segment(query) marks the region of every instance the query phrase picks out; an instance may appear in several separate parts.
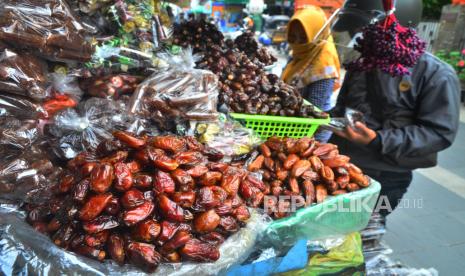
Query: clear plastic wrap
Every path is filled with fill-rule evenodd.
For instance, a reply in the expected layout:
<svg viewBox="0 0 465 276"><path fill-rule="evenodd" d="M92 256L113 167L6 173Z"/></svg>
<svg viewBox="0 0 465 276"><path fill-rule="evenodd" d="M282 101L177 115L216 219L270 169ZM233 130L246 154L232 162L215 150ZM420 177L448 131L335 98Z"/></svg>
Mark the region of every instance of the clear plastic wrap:
<svg viewBox="0 0 465 276"><path fill-rule="evenodd" d="M3 83L0 86L0 91L12 93L30 97L35 100L43 100L49 95L47 88L48 79L46 74L47 70L47 66L45 62L28 52L21 52L21 54L17 51L7 48L0 52L0 79Z"/></svg>
<svg viewBox="0 0 465 276"><path fill-rule="evenodd" d="M13 272L26 275L37 275L48 274L57 275L62 274L85 275L147 275L129 264L121 267L113 262L107 261L101 263L66 251L54 245L48 237L37 232L25 222L24 213L18 210L16 206L3 204L0 208L0 272L10 276ZM256 212L252 212L252 215L245 228L228 238L220 247L221 258L213 263L189 263L161 264L153 274L158 275L215 275L226 272L227 269L234 265L242 262L253 249L256 241L257 235L265 228L268 223L264 216L260 215Z"/></svg>
<svg viewBox="0 0 465 276"><path fill-rule="evenodd" d="M170 69L160 72L155 73L139 85L131 100L129 107L129 113L144 114L156 122L163 128L170 129L181 120L194 121L213 121L217 119L218 78L212 72L198 69L194 69L195 63L195 58L192 54L192 50L188 49L180 53L180 55L165 57L170 65Z"/></svg>
<svg viewBox="0 0 465 276"><path fill-rule="evenodd" d="M344 235L356 231L362 230L368 224L372 211L375 206L381 187L378 182L371 180L371 185L361 190L350 193L330 197L321 203L303 208L298 210L289 217L274 221L264 232L261 241L262 244L271 246L278 248L289 246L293 244L300 239L306 239L310 240L330 237L338 235Z"/></svg>
<svg viewBox="0 0 465 276"><path fill-rule="evenodd" d="M219 120L221 121L210 123L199 123L195 124L190 134L195 135L199 141L206 145L219 151L227 158L230 159L240 155L247 154L263 142L260 137L256 135L253 131L244 127L236 121L225 119Z"/></svg>
<svg viewBox="0 0 465 276"><path fill-rule="evenodd" d="M111 132L113 128L115 117L121 116L122 112L119 105L110 100L95 98L91 98L86 101L81 103L76 109L66 109L57 113L48 127L46 132L52 136L51 143L58 156L68 159L74 157L79 153L86 150L92 150L96 148L100 142L106 139L112 138Z"/></svg>
<svg viewBox="0 0 465 276"><path fill-rule="evenodd" d="M56 168L48 158L47 155L41 147L33 146L19 154L13 154L4 159L0 163L0 199L4 199L15 202L33 202L46 200L51 194L50 189L58 180L62 170L60 168Z"/></svg>
<svg viewBox="0 0 465 276"><path fill-rule="evenodd" d="M10 115L18 119L23 120L36 119L44 115L46 112L42 105L35 102L28 98L17 95L11 94L0 94L0 110L2 110L2 113L6 115Z"/></svg>
<svg viewBox="0 0 465 276"><path fill-rule="evenodd" d="M39 131L37 127L37 122L33 120L24 120L22 121L12 116L0 116L0 145L5 145L14 147L18 149L24 150L29 147L38 139L39 135Z"/></svg>
<svg viewBox="0 0 465 276"><path fill-rule="evenodd" d="M9 45L21 49L28 49L32 51L36 51L47 58L54 60L61 60L86 61L90 60L92 53L92 47L85 37L88 30L73 13L65 1L61 0L3 0L0 5L0 40Z"/></svg>
<svg viewBox="0 0 465 276"><path fill-rule="evenodd" d="M339 237L335 240L331 239L320 240L319 243L323 245L324 250L320 252L316 252L311 249L310 250L311 255L305 268L298 270L294 270L281 274L284 275L351 275L355 275L355 272L364 272L364 258L362 250L362 241L359 233L355 232L344 236Z"/></svg>
<svg viewBox="0 0 465 276"><path fill-rule="evenodd" d="M92 78L81 79L79 84L82 89L89 95L94 97L118 99L123 95L132 95L135 90L137 86L141 81L141 77L124 74L113 74L109 75L92 77Z"/></svg>
<svg viewBox="0 0 465 276"><path fill-rule="evenodd" d="M58 72L55 72L50 74L50 78L52 82L52 86L55 91L60 93L63 94L69 95L76 99L80 99L84 92L83 92L79 86L78 81L76 76L71 75Z"/></svg>

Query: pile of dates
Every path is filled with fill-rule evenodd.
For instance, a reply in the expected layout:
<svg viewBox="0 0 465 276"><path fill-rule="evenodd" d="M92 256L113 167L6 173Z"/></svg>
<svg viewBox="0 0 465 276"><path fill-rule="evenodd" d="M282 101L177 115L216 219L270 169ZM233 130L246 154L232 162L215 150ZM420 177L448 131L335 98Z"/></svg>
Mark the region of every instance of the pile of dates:
<svg viewBox="0 0 465 276"><path fill-rule="evenodd" d="M189 20L191 21L184 22L180 24L175 25L173 32L173 43L180 46L184 48L191 46L194 53L205 52L209 49L211 45L217 45L223 48L224 44L224 37L222 33L214 24L207 22L203 20Z"/></svg>
<svg viewBox="0 0 465 276"><path fill-rule="evenodd" d="M226 45L231 48L235 47L244 52L250 59L254 61L256 59L264 65L267 66L272 64L278 60L264 47L259 47L258 43L254 36L254 33L250 31L246 31L235 39L234 42L231 40L226 40Z"/></svg>
<svg viewBox="0 0 465 276"><path fill-rule="evenodd" d="M313 105L305 105L302 97L297 89L283 82L276 74L266 74L263 63L253 48L253 52L244 52L230 40L225 42L222 36L217 35L218 30L214 25L201 21L189 21L174 27L174 43L183 47L191 46L204 57L197 64L198 68L212 71L218 76L220 89L219 104L225 104L230 111L240 113L267 115L292 116L315 118L327 118L328 114L316 110ZM196 34L195 27L199 30L206 30L201 26L209 26L208 29L211 34ZM251 40L250 34L246 34L238 42L242 40ZM207 39L203 36L211 36ZM250 53L251 57L246 54Z"/></svg>
<svg viewBox="0 0 465 276"><path fill-rule="evenodd" d="M301 196L306 205L323 202L328 195L339 195L358 190L370 186L370 179L357 167L349 162L350 158L344 155L340 155L336 145L330 144L322 144L309 137L299 139L271 137L259 147L260 154L248 164L248 170L252 172L261 171L266 188L264 193L253 187L247 196L251 200L256 196L262 197L262 193L274 196L265 198L268 213L277 219L289 216L290 201L278 200L279 195L294 196Z"/></svg>
<svg viewBox="0 0 465 276"><path fill-rule="evenodd" d="M48 234L56 245L79 254L99 260L112 259L119 264L131 263L148 272L154 271L160 262L178 263L183 261L206 262L216 261L220 256L218 247L230 235L236 232L245 225L250 216L246 203L238 194L244 181L261 182L248 174L247 170L221 162L222 155L211 148L205 147L192 137L162 136L150 137L144 136L138 137L126 132L118 131L113 134L115 138L102 142L94 152L83 152L67 164L68 170L53 189L54 197L46 203L26 205L27 220L36 230Z"/></svg>
<svg viewBox="0 0 465 276"><path fill-rule="evenodd" d="M236 49L227 49L225 50L218 46L212 46L210 50L206 53L204 57L198 64L199 68L210 70L216 74L219 78L220 93L219 100L220 104L226 104L232 112L252 114L307 117L310 118L327 118L328 115L315 109L313 105L304 105L303 99L298 90L280 80L278 76L273 74L266 74L262 65L252 62L245 53Z"/></svg>

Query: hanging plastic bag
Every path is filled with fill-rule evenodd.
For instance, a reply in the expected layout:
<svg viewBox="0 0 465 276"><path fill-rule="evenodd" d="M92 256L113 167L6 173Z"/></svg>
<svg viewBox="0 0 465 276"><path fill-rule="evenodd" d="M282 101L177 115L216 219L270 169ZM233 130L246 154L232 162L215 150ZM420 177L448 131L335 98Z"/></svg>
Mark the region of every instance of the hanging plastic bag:
<svg viewBox="0 0 465 276"><path fill-rule="evenodd" d="M71 96L75 99L79 100L82 96L84 92L83 92L79 86L78 82L77 77L59 72L55 72L50 74L50 78L52 82L52 86L54 90L55 91L59 93L64 94Z"/></svg>
<svg viewBox="0 0 465 276"><path fill-rule="evenodd" d="M112 132L115 117L120 116L123 112L116 103L110 100L96 98L92 98L82 103L75 109L66 109L56 114L52 121L47 127L47 133L51 135L51 143L58 156L68 159L73 158L80 152L95 149L101 141L112 137L111 130Z"/></svg>
<svg viewBox="0 0 465 276"><path fill-rule="evenodd" d="M43 100L48 96L47 85L48 79L46 75L47 67L45 62L28 52L21 52L20 55L18 51L7 48L0 52L0 79L3 83L0 87L2 88L1 91L27 96L35 100Z"/></svg>
<svg viewBox="0 0 465 276"><path fill-rule="evenodd" d="M54 245L49 238L35 230L25 222L25 215L14 205L2 204L0 208L0 272L8 276L13 272L27 274L66 274L89 275L114 275L118 274L131 275L147 275L131 265L119 266L113 262L107 261L101 263L64 250ZM153 274L159 275L217 275L224 272L230 267L243 261L254 248L257 236L267 224L266 218L253 211L246 227L228 238L220 247L220 259L213 263L183 263L161 264Z"/></svg>
<svg viewBox="0 0 465 276"><path fill-rule="evenodd" d="M183 50L180 55L165 56L163 60L167 60L171 69L155 73L139 85L131 100L128 111L134 114L140 114L148 116L158 124L162 129L172 129L178 123L185 121L213 121L217 119L218 115L216 107L218 95L218 77L209 71L194 69L195 63L195 58L192 54L191 49Z"/></svg>
<svg viewBox="0 0 465 276"><path fill-rule="evenodd" d="M0 6L0 40L7 44L19 49L26 49L37 52L46 57L53 60L59 60L86 61L90 60L93 51L90 43L86 40L87 28L75 17L67 4L62 0L3 0Z"/></svg>

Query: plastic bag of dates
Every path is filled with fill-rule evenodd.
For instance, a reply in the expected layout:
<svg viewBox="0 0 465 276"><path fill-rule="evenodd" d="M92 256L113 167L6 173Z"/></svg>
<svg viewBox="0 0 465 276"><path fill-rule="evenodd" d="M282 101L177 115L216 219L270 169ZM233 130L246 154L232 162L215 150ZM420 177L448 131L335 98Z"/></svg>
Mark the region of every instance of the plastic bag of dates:
<svg viewBox="0 0 465 276"><path fill-rule="evenodd" d="M44 132L50 139L50 143L53 149L59 157L66 159L74 158L78 154L83 151L95 149L101 141L112 137L111 132L115 123L122 115L123 111L117 103L111 100L96 98L92 98L80 103L77 108L69 108L58 112L45 126Z"/></svg>
<svg viewBox="0 0 465 276"><path fill-rule="evenodd" d="M61 169L54 166L40 145L37 143L32 146L22 151L23 152L10 148L0 147L0 149L4 155L0 163L0 199L7 200L14 202L34 202L38 200L42 202L51 197L50 187L55 184L61 173Z"/></svg>
<svg viewBox="0 0 465 276"><path fill-rule="evenodd" d="M265 240L279 246L291 245L301 238L312 239L345 234L363 229L367 225L379 194L380 188L379 184L365 175L358 167L351 163L349 157L340 154L336 145L319 143L312 138L307 137L298 139L270 137L266 142L259 146L259 152L247 163L248 171L261 173L265 189L259 190L251 180L247 190L243 184L241 191L250 198L265 195L263 202L260 206L276 220L266 231Z"/></svg>
<svg viewBox="0 0 465 276"><path fill-rule="evenodd" d="M186 49L176 56L175 55L164 58L170 63L170 69L162 72L158 72L154 74L139 85L134 93L129 106L129 112L137 114L144 114L149 117L154 121L163 129L172 129L178 123L184 121L213 121L217 119L218 77L212 73L206 70L194 69L195 63L195 59L190 49Z"/></svg>
<svg viewBox="0 0 465 276"><path fill-rule="evenodd" d="M35 100L44 100L48 95L47 87L48 79L46 73L47 65L44 61L27 52L23 52L19 55L17 51L7 48L0 50L0 89L1 93L7 92L29 97Z"/></svg>
<svg viewBox="0 0 465 276"><path fill-rule="evenodd" d="M62 0L3 0L0 5L0 40L9 45L15 48L35 51L48 58L54 60L59 60L86 61L90 60L93 51L91 45L86 39L87 31L86 26L82 24L78 18L74 16L68 5Z"/></svg>
<svg viewBox="0 0 465 276"><path fill-rule="evenodd" d="M37 248L37 263L30 264L36 269L45 269L40 264L62 273L77 267L86 271L96 268L100 271L120 271L116 266L108 266L101 270L102 265L77 258L58 250L55 246L98 261L110 260L120 266L129 263L146 272L172 273L179 272L186 273L215 274L241 260L251 250L257 236L267 225L266 217L251 214L239 192L242 184L249 178L247 170L221 162L222 155L196 141L194 137L162 136L137 136L121 131L114 131L114 138L101 143L95 151L82 153L68 162L66 170L57 184L50 189L55 194L50 200L25 205L26 221L36 230L49 236L55 247L49 242L37 244L29 240L25 241L21 231L32 232L23 225L17 230L10 229L9 239L20 239L19 243ZM51 263L67 258L61 265L51 266L49 259L44 259L39 256L46 245L52 254ZM160 263L178 263L190 262L181 266L162 266L157 270ZM44 241L43 236L35 234L33 239ZM132 271L132 267L124 266L121 271ZM200 266L194 263L209 263ZM6 259L11 260L12 253Z"/></svg>

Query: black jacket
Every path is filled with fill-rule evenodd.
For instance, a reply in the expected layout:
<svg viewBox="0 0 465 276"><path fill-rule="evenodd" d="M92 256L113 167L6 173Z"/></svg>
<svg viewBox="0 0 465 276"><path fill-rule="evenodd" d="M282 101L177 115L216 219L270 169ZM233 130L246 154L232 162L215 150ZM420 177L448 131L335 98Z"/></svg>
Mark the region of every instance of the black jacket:
<svg viewBox="0 0 465 276"><path fill-rule="evenodd" d="M382 171L394 171L399 172L435 166L437 162L437 153L451 145L455 138L459 123L460 99L460 86L455 70L432 55L427 53L423 55L415 67L411 69L411 75L403 77L392 77L387 74L377 71L369 73L353 72L346 75L336 106L331 112L333 117L343 117L346 106L364 113L367 126L377 132L377 138L367 146L357 145L335 135L330 142L337 144L341 153L351 157L353 163L363 168Z"/></svg>

